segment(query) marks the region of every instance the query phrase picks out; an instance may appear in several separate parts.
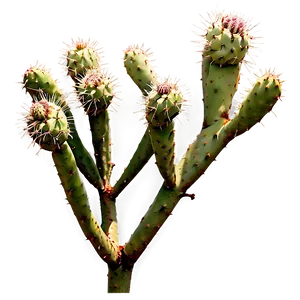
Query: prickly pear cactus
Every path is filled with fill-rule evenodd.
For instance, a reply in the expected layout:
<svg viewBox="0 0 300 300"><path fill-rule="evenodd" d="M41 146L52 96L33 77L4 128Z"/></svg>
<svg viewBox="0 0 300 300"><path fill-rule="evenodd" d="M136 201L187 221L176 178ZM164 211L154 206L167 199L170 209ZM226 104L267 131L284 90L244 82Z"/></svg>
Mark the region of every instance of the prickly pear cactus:
<svg viewBox="0 0 300 300"><path fill-rule="evenodd" d="M238 87L242 67L248 51L251 47L253 38L250 33L248 22L239 16L230 14L215 14L203 36L202 61L202 83L204 116L203 127L177 164L175 162L175 119L181 112L185 99L177 84L166 80L160 80L150 62L149 52L138 46L129 46L124 52L124 66L127 73L140 91L145 103L145 132L128 162L127 167L119 174L116 182L112 184L111 179L114 164L111 160L111 151L112 147L109 110L115 96L114 82L106 71L102 69L98 52L95 48L96 43L85 42L80 39L69 46L64 55L64 65L67 74L74 82L74 95L89 121L94 154L94 158L83 145L77 131L71 110L65 97L46 69L37 66L28 68L24 74L22 83L25 90L32 97L32 105L24 117L26 134L41 148L52 152L52 157L68 201L84 235L91 244L99 256L108 265L108 292L129 292L133 267L161 227L168 218L182 197L196 198L194 194L187 193L188 189L200 178L222 150L235 138L251 129L271 110L281 96L283 81L273 72L267 71L257 78L232 118L229 117L233 99ZM116 206L118 197L140 172L153 155L161 177L162 185L153 202L128 240L124 245L119 245ZM94 186L98 193L101 211L101 225L97 222L90 208L88 196L79 172Z"/></svg>

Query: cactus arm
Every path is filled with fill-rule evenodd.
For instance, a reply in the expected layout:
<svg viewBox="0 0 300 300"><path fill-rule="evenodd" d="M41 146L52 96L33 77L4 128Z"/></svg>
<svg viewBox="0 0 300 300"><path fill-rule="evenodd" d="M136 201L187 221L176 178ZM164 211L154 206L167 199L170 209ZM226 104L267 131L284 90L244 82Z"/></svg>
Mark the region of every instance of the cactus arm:
<svg viewBox="0 0 300 300"><path fill-rule="evenodd" d="M87 239L90 241L96 251L103 260L109 264L115 265L118 261L119 253L117 246L112 243L110 239L106 235L99 225L91 211L88 200L85 188L80 178L76 165L74 156L68 144L64 143L60 148L52 152L52 156L61 182L68 200L80 226Z"/></svg>
<svg viewBox="0 0 300 300"><path fill-rule="evenodd" d="M157 77L149 61L148 55L146 50L145 52L142 48L131 46L125 51L124 60L124 65L128 74L136 85L140 89L144 96L147 96L148 92L152 89L152 86L158 83Z"/></svg>
<svg viewBox="0 0 300 300"><path fill-rule="evenodd" d="M96 115L88 115L92 136L92 142L94 147L96 162L100 175L103 180L105 189L103 191L99 190L100 201L102 221L101 226L103 230L111 240L114 244L118 245L118 227L115 200L111 195L110 177L112 168L111 157L111 148L110 135L109 116L107 108L106 110L102 111Z"/></svg>
<svg viewBox="0 0 300 300"><path fill-rule="evenodd" d="M228 118L228 116L232 101L234 95L237 90L240 72L240 64L232 65L226 65L221 68L219 65L214 64L210 64L208 68L208 73L206 78L203 82L204 90L205 91L204 98L204 127L213 124L217 120L221 118Z"/></svg>
<svg viewBox="0 0 300 300"><path fill-rule="evenodd" d="M157 195L153 202L137 227L124 247L124 253L128 261L128 265L133 265L145 250L147 246L167 219L171 214L173 210L183 195L182 193L175 189L169 189L164 185L163 185Z"/></svg>
<svg viewBox="0 0 300 300"><path fill-rule="evenodd" d="M257 79L242 103L240 110L231 120L225 119L221 119L213 124L202 130L192 145L190 145L183 157L176 167L176 173L178 181L178 189L184 192L205 172L208 167L227 144L235 137L242 134L247 131L261 120L272 108L280 97L281 93L281 82L277 76L273 74L267 73Z"/></svg>
<svg viewBox="0 0 300 300"><path fill-rule="evenodd" d="M124 189L135 177L141 170L153 155L153 150L151 145L151 141L149 133L149 129L147 128L130 161L120 177L115 184L112 189L112 197L117 198L118 196Z"/></svg>
<svg viewBox="0 0 300 300"><path fill-rule="evenodd" d="M186 152L176 167L177 182L179 190L184 193L206 170L209 166L215 159L221 151L234 136L231 131L224 131L224 124L228 121L224 119L220 119L219 121L208 127L202 130L195 140L188 148Z"/></svg>
<svg viewBox="0 0 300 300"><path fill-rule="evenodd" d="M119 226L118 216L117 203L111 199L109 192L105 192L101 194L100 195L100 219L101 219L100 223L105 233L111 240L114 245L119 246L120 242L119 235L119 230L118 226Z"/></svg>
<svg viewBox="0 0 300 300"><path fill-rule="evenodd" d="M25 71L23 78L23 88L29 93L33 100L41 100L41 97L48 95L50 96L52 100L58 100L62 102L61 105L65 105L65 101L61 99L64 97L62 92L59 88L56 82L49 73L44 67L40 67L34 66L36 67L31 67Z"/></svg>
<svg viewBox="0 0 300 300"><path fill-rule="evenodd" d="M168 124L161 127L154 127L150 125L149 127L152 145L156 159L156 163L159 170L161 174L165 181L165 186L172 188L175 186L176 182L175 170L174 159L175 158L174 149L175 144L174 141L174 132L175 134L174 125L173 121Z"/></svg>
<svg viewBox="0 0 300 300"><path fill-rule="evenodd" d="M69 138L67 141L71 148L75 157L76 161L78 167L81 172L92 185L99 189L103 189L103 183L100 177L95 163L90 154L83 145L76 128L75 121L72 113L63 96L62 92L55 81L46 69L42 68L32 67L25 71L23 82L23 86L25 89L31 96L33 100L41 100L41 97L47 97L56 102L64 108L65 114L70 122L69 123L72 138Z"/></svg>
<svg viewBox="0 0 300 300"><path fill-rule="evenodd" d="M226 129L232 132L235 130L237 135L241 134L248 130L262 119L267 113L271 111L273 107L281 96L281 90L282 83L278 75L268 72L258 78L249 91L244 100L241 104L239 110L236 114L228 124L226 124Z"/></svg>
<svg viewBox="0 0 300 300"><path fill-rule="evenodd" d="M100 176L102 179L105 186L109 185L110 177L112 168L111 157L110 133L109 118L108 110L104 110L97 115L89 115L89 120L92 136L92 141L94 149L94 154L96 159L96 163Z"/></svg>

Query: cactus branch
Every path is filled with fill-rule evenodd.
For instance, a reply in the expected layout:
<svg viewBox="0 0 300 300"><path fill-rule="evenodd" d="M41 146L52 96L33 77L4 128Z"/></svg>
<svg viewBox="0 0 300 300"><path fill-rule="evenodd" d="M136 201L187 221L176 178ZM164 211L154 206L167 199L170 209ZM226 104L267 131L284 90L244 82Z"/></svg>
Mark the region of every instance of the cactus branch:
<svg viewBox="0 0 300 300"><path fill-rule="evenodd" d="M68 200L80 226L87 239L89 240L98 254L104 261L113 266L118 264L119 252L117 245L112 242L99 225L91 211L88 200L85 188L78 173L74 156L68 144L64 143L60 149L56 149L52 154L53 159L58 172L58 174Z"/></svg>
<svg viewBox="0 0 300 300"><path fill-rule="evenodd" d="M141 170L149 160L152 157L153 153L149 131L148 126L139 144L130 161L120 177L115 184L112 189L112 198L116 198L122 191L135 177Z"/></svg>

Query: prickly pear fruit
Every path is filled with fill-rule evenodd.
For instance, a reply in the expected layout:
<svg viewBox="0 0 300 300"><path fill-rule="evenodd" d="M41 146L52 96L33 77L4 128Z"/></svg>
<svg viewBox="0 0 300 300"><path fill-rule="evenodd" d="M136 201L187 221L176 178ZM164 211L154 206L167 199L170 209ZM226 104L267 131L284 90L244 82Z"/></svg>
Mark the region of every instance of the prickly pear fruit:
<svg viewBox="0 0 300 300"><path fill-rule="evenodd" d="M103 260L109 263L115 263L118 258L118 251L117 247L103 231L92 212L91 211L85 187L80 177L74 156L68 144L64 142L61 147L56 149L52 153L53 160L66 195L67 199L80 226L87 239L91 242L94 248Z"/></svg>
<svg viewBox="0 0 300 300"><path fill-rule="evenodd" d="M68 121L61 107L52 102L47 101L46 99L43 99L38 102L33 102L29 112L25 118L27 125L26 130L29 135L41 148L46 150L53 151L61 146L68 138L70 131Z"/></svg>
<svg viewBox="0 0 300 300"><path fill-rule="evenodd" d="M221 118L229 119L228 115L231 107L232 101L234 95L237 90L240 74L240 70L241 64L231 65L226 65L221 68L217 65L211 63L207 68L206 76L203 80L204 102L204 127L208 126L212 124Z"/></svg>
<svg viewBox="0 0 300 300"><path fill-rule="evenodd" d="M145 96L151 90L153 85L157 84L158 82L156 75L149 61L149 57L148 52L137 46L130 46L125 50L124 61L124 65L126 69L127 73L132 79L142 92Z"/></svg>
<svg viewBox="0 0 300 300"><path fill-rule="evenodd" d="M31 67L25 71L23 78L23 88L30 94L33 99L38 100L44 97L51 98L55 101L59 100L61 101L63 94L61 90L58 87L56 82L49 73L50 72L43 67L34 66L36 67ZM66 103L62 103L63 106Z"/></svg>

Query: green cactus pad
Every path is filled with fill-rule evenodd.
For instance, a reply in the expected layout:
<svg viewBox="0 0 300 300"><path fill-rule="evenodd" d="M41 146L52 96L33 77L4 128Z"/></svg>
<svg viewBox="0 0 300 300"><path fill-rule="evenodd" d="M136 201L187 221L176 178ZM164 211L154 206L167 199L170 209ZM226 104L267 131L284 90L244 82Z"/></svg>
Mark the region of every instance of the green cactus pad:
<svg viewBox="0 0 300 300"><path fill-rule="evenodd" d="M118 248L103 231L99 225L95 217L91 211L85 187L80 177L73 154L68 144L64 143L61 148L54 151L52 153L53 160L66 195L68 201L85 236L89 240L100 257L106 262L110 264L115 264L118 259Z"/></svg>
<svg viewBox="0 0 300 300"><path fill-rule="evenodd" d="M30 68L25 71L23 78L23 88L30 94L33 99L38 100L48 95L55 101L59 100L61 101L63 94L61 90L58 87L56 82L45 68L35 66ZM62 104L64 106L64 100Z"/></svg>
<svg viewBox="0 0 300 300"><path fill-rule="evenodd" d="M153 153L150 136L146 130L138 141L134 148L130 157L126 165L123 167L121 172L114 182L112 189L112 197L115 198L124 191L127 186L134 180L139 173L146 165L150 161L152 157Z"/></svg>
<svg viewBox="0 0 300 300"><path fill-rule="evenodd" d="M29 112L25 117L27 125L26 129L29 135L41 148L46 150L53 151L61 146L68 138L70 131L68 122L62 108L51 102L49 102L45 99L43 99L38 102L34 102L31 107Z"/></svg>
<svg viewBox="0 0 300 300"><path fill-rule="evenodd" d="M174 141L174 135L175 131L173 122L171 122L166 126L160 128L149 126L149 130L153 149L155 156L158 169L165 181L165 185L169 188L173 188L176 183L175 171L174 158L175 158L174 149L175 144Z"/></svg>
<svg viewBox="0 0 300 300"><path fill-rule="evenodd" d="M130 46L125 50L124 61L124 65L126 69L127 73L142 92L145 96L151 90L153 85L157 84L158 82L156 75L149 61L148 52L137 46Z"/></svg>
<svg viewBox="0 0 300 300"><path fill-rule="evenodd" d="M208 29L206 36L206 43L203 55L210 58L213 63L220 65L228 65L237 64L241 62L244 58L249 48L252 37L249 35L246 22L241 18L237 16L231 15L217 15L215 20Z"/></svg>
<svg viewBox="0 0 300 300"><path fill-rule="evenodd" d="M217 120L221 118L229 119L228 115L231 107L232 101L234 95L237 90L238 83L240 75L240 64L234 65L226 65L221 68L217 65L211 63L207 68L206 76L203 80L204 102L204 127L208 126L212 124Z"/></svg>
<svg viewBox="0 0 300 300"><path fill-rule="evenodd" d="M235 127L239 135L240 134L248 130L262 119L267 113L271 111L273 107L280 97L281 96L282 88L281 90L282 83L278 76L270 72L265 72L267 73L258 78L246 96L243 102L241 103L239 112L237 113L227 126L231 127Z"/></svg>
<svg viewBox="0 0 300 300"><path fill-rule="evenodd" d="M69 76L76 82L82 77L84 76L87 70L98 69L100 66L100 58L95 47L95 43L91 43L82 41L83 40L79 40L73 43L66 52L65 56L66 60L66 64Z"/></svg>

